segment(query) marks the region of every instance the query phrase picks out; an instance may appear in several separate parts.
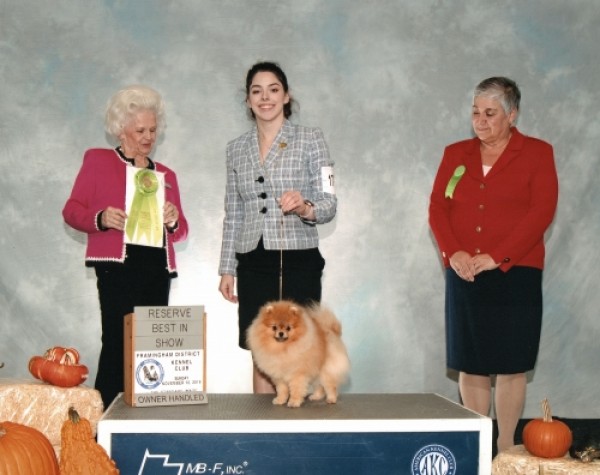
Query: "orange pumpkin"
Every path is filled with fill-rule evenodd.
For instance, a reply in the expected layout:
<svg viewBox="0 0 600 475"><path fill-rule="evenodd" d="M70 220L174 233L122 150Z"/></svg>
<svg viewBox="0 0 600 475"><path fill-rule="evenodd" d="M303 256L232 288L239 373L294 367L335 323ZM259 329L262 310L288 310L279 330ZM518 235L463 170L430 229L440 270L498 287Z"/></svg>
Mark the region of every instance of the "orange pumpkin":
<svg viewBox="0 0 600 475"><path fill-rule="evenodd" d="M51 384L62 387L71 387L76 386L82 383L87 379L88 373L88 368L84 365L78 364L79 354L76 350L69 348L55 347L46 351L44 356L35 356L30 359L29 364L29 372L36 378Z"/></svg>
<svg viewBox="0 0 600 475"><path fill-rule="evenodd" d="M50 442L43 433L31 427L13 422L0 422L0 475L59 475L59 465L53 448Z"/></svg>
<svg viewBox="0 0 600 475"><path fill-rule="evenodd" d="M114 461L110 459L103 447L97 444L92 434L92 430L89 420L80 417L76 410L72 406L68 412L68 419L63 425L61 429L61 444L60 471L61 475L118 475L119 472Z"/></svg>
<svg viewBox="0 0 600 475"><path fill-rule="evenodd" d="M543 419L533 419L526 424L523 430L522 437L524 446L532 455L545 458L557 458L565 455L572 443L572 433L570 429L564 422L552 419L550 406L547 399L542 400Z"/></svg>

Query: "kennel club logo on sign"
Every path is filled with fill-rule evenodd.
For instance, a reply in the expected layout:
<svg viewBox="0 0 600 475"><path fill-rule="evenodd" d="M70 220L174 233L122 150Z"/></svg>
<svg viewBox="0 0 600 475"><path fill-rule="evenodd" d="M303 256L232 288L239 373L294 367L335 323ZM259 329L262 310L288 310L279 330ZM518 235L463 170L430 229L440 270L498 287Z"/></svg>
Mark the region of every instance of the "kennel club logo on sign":
<svg viewBox="0 0 600 475"><path fill-rule="evenodd" d="M205 314L202 306L184 307L170 307L135 307L134 313L125 316L125 401L132 406L195 404L207 402L204 394L205 382Z"/></svg>
<svg viewBox="0 0 600 475"><path fill-rule="evenodd" d="M447 448L441 445L433 444L424 447L419 450L414 457L411 465L413 475L456 475L456 461L452 452Z"/></svg>
<svg viewBox="0 0 600 475"><path fill-rule="evenodd" d="M148 359L143 361L138 366L136 370L136 382L143 388L149 390L156 388L163 382L164 376L164 369L160 362L154 359Z"/></svg>

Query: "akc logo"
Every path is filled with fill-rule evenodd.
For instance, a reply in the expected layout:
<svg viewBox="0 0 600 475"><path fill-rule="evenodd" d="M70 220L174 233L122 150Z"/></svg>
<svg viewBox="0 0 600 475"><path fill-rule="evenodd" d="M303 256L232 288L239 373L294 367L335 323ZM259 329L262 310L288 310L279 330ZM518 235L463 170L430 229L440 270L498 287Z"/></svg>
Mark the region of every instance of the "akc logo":
<svg viewBox="0 0 600 475"><path fill-rule="evenodd" d="M136 371L136 379L139 385L146 389L154 389L162 383L164 376L164 370L161 364L157 360L151 359L146 359L139 364Z"/></svg>
<svg viewBox="0 0 600 475"><path fill-rule="evenodd" d="M452 452L442 445L433 444L423 447L414 457L411 465L413 475L454 475L456 472L456 461Z"/></svg>

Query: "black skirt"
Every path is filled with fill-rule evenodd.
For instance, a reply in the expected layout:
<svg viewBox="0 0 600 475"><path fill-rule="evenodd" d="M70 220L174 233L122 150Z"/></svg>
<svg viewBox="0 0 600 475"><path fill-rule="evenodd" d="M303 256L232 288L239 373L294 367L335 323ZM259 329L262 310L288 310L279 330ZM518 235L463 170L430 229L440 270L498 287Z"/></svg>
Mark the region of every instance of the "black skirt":
<svg viewBox="0 0 600 475"><path fill-rule="evenodd" d="M248 349L246 342L246 333L249 326L257 315L260 308L267 302L283 299L292 300L303 305L313 302L319 302L321 298L321 278L325 262L318 249L314 248L301 250L283 250L283 264L280 250L265 250L261 239L256 249L247 253L236 253L237 263L237 291L239 302L238 312L239 316L239 346L244 349ZM281 275L282 293L280 297L280 267L283 271Z"/></svg>
<svg viewBox="0 0 600 475"><path fill-rule="evenodd" d="M447 366L455 370L476 375L512 374L527 372L534 368L539 347L543 309L542 298L542 271L536 268L515 266L505 273L500 270L486 271L475 277L475 282L468 282L459 278L451 268L446 269L446 332Z"/></svg>

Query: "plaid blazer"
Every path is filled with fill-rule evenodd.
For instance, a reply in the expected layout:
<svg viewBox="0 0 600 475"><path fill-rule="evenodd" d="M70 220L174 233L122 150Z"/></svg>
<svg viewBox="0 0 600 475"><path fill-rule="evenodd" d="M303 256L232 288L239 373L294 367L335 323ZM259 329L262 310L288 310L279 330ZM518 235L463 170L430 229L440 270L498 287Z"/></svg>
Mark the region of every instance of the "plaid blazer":
<svg viewBox="0 0 600 475"><path fill-rule="evenodd" d="M336 213L337 201L333 187L333 164L321 129L295 125L286 120L275 139L264 163L260 163L257 127L228 143L226 150L227 179L225 201L225 213L219 275L236 275L237 260L234 253L246 253L256 248L261 237L266 249L298 250L318 247L318 233L315 225L331 221ZM303 197L314 204L315 221L306 221L294 214L283 216L277 201L284 191L298 190Z"/></svg>

